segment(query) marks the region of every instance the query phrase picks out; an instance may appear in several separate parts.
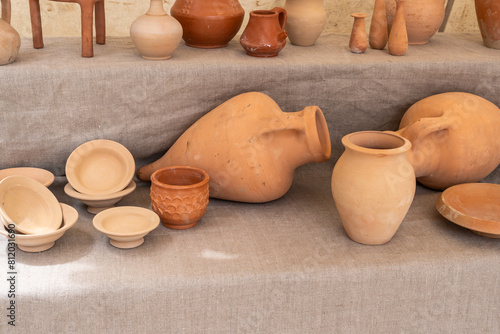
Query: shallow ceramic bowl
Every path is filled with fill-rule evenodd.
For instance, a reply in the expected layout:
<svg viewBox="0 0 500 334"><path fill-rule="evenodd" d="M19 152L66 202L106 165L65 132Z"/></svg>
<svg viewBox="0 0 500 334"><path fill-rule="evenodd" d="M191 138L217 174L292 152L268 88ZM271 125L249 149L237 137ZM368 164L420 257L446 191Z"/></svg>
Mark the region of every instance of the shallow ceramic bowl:
<svg viewBox="0 0 500 334"><path fill-rule="evenodd" d="M124 189L131 181L134 175L135 169L135 163L132 154L122 145L116 142L109 140L94 140L82 144L71 153L67 160L65 170L68 181L75 190L83 194L96 195L104 195L116 193Z"/></svg>
<svg viewBox="0 0 500 334"><path fill-rule="evenodd" d="M101 212L96 215L93 220L93 224L95 228L110 238L110 243L117 248L132 248L140 246L144 241L144 236L157 227L160 223L160 219L157 214L150 210L141 207L125 206L112 208Z"/></svg>
<svg viewBox="0 0 500 334"><path fill-rule="evenodd" d="M132 180L127 187L121 191L112 194L104 195L93 195L83 194L78 192L68 183L64 188L65 193L69 196L73 198L77 199L81 201L88 206L87 211L92 214L96 214L104 210L108 209L113 208L116 203L120 201L123 197L133 192L136 188L136 183Z"/></svg>
<svg viewBox="0 0 500 334"><path fill-rule="evenodd" d="M476 233L485 236L495 238L500 238L500 185L496 184L482 183L469 183L453 186L447 189L441 194L436 203L437 210L446 218L456 224L471 230Z"/></svg>
<svg viewBox="0 0 500 334"><path fill-rule="evenodd" d="M47 250L53 247L55 243L55 241L62 237L66 231L72 227L78 221L78 212L71 206L61 203L60 206L62 210L63 222L60 228L55 231L47 233L30 235L20 234L15 234L14 231L6 227L0 229L0 233L6 237L11 241L17 244L18 248L26 252L39 252Z"/></svg>
<svg viewBox="0 0 500 334"><path fill-rule="evenodd" d="M0 218L6 227L14 223L16 231L25 234L37 234L55 231L61 226L62 220L62 213L61 208L57 199L48 188L39 182L29 177L14 175L6 178L0 181Z"/></svg>
<svg viewBox="0 0 500 334"><path fill-rule="evenodd" d="M11 168L0 170L0 180L1 180L9 176L17 175L29 177L38 181L47 187L51 185L55 178L53 174L49 171L40 168L30 167L18 167L14 168Z"/></svg>

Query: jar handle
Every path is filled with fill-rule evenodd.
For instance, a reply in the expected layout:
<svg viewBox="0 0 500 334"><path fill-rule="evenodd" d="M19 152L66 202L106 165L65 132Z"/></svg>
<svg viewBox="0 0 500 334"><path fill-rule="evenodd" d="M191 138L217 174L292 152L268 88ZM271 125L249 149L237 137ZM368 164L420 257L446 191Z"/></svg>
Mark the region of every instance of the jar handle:
<svg viewBox="0 0 500 334"><path fill-rule="evenodd" d="M278 13L278 18L282 31L283 29L284 31L287 20L287 13L285 9L280 7L276 7L271 10L272 11Z"/></svg>
<svg viewBox="0 0 500 334"><path fill-rule="evenodd" d="M1 18L5 21L10 24L11 18L11 1L9 0L1 0L2 9L1 12Z"/></svg>

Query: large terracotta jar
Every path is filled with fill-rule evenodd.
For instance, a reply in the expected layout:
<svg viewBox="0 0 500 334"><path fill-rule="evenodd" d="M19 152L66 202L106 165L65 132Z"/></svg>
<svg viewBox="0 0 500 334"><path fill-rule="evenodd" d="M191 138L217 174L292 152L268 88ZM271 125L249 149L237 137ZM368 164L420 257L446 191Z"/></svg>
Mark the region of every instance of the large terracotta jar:
<svg viewBox="0 0 500 334"><path fill-rule="evenodd" d="M406 26L408 35L408 44L413 45L426 44L439 29L444 19L445 11L445 0L406 0L404 5ZM390 31L396 11L396 0L385 0L386 4L387 18L389 29Z"/></svg>
<svg viewBox="0 0 500 334"><path fill-rule="evenodd" d="M302 46L310 46L314 45L320 36L326 23L327 15L323 5L324 0L286 0L284 8L287 12L288 17L285 29L287 31L290 42L295 45Z"/></svg>
<svg viewBox="0 0 500 334"><path fill-rule="evenodd" d="M411 205L415 193L416 183L412 166L408 160L407 153L412 146L409 141L395 134L372 131L364 131L346 135L342 140L345 150L333 169L331 184L332 194L346 233L353 240L359 243L370 245L377 245L386 243L394 236Z"/></svg>
<svg viewBox="0 0 500 334"><path fill-rule="evenodd" d="M244 18L244 11L238 0L177 0L171 8L171 15L179 21L183 29L183 38L186 45L199 48L214 48L225 47L236 34L240 28Z"/></svg>
<svg viewBox="0 0 500 334"><path fill-rule="evenodd" d="M469 93L451 92L432 96L419 101L409 108L402 119L398 133L412 142L412 149L408 154L419 182L431 188L442 190L454 185L463 183L478 182L497 168L500 163L500 111L497 106L483 98Z"/></svg>
<svg viewBox="0 0 500 334"><path fill-rule="evenodd" d="M496 49L500 49L500 1L496 0L475 0L475 5L477 18L479 26L483 40L485 46Z"/></svg>
<svg viewBox="0 0 500 334"><path fill-rule="evenodd" d="M1 0L2 8L2 16L0 19L0 65L4 65L9 64L15 61L17 57L20 48L21 42L20 36L16 30L10 25L11 10L10 9L10 0Z"/></svg>
<svg viewBox="0 0 500 334"><path fill-rule="evenodd" d="M166 166L183 165L196 167L205 170L210 175L210 197L236 201L257 203L270 201L282 197L292 185L295 168L310 162L322 162L328 160L331 154L331 146L328 128L322 111L317 106L311 106L297 112L283 112L272 98L262 93L250 92L233 97L205 115L190 127L159 160L139 169L138 176L140 180L149 180L153 172Z"/></svg>

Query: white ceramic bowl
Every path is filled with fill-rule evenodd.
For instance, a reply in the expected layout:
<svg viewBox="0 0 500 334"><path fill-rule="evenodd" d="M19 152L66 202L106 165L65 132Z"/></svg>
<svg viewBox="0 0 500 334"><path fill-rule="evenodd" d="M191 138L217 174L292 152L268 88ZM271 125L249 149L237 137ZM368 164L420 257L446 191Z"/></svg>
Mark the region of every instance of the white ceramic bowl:
<svg viewBox="0 0 500 334"><path fill-rule="evenodd" d="M133 192L136 188L136 183L132 180L127 187L123 190L116 193L105 195L93 195L83 194L78 192L68 183L64 188L65 193L69 196L79 200L88 206L87 211L92 214L96 214L104 210L112 208L118 202L125 196Z"/></svg>
<svg viewBox="0 0 500 334"><path fill-rule="evenodd" d="M47 187L51 185L55 178L53 174L49 171L40 168L30 167L17 167L15 168L11 168L0 170L0 180L1 180L9 176L17 175L26 176L34 179L38 181Z"/></svg>
<svg viewBox="0 0 500 334"><path fill-rule="evenodd" d="M17 244L18 248L27 252L39 252L47 250L54 246L56 240L62 237L66 231L72 227L78 221L78 212L71 206L61 203L60 206L62 210L63 220L62 226L55 231L47 233L30 235L20 234L15 234L13 231L6 227L0 229L0 233L6 237L11 241Z"/></svg>
<svg viewBox="0 0 500 334"><path fill-rule="evenodd" d="M17 231L24 234L35 234L48 233L56 230L61 226L62 220L62 213L61 208L57 199L50 190L39 182L27 176L10 176L0 181L0 218L6 227L13 223Z"/></svg>
<svg viewBox="0 0 500 334"><path fill-rule="evenodd" d="M135 164L133 156L126 147L114 141L101 139L87 142L76 148L69 156L66 163L65 170L68 181L75 190L83 194L94 195L104 195L116 193L122 190L131 182L135 172Z"/></svg>
<svg viewBox="0 0 500 334"><path fill-rule="evenodd" d="M101 212L96 215L93 220L93 224L95 228L110 238L110 243L117 248L132 248L140 246L144 241L144 236L157 227L160 222L159 216L153 211L145 208L130 206L112 208Z"/></svg>

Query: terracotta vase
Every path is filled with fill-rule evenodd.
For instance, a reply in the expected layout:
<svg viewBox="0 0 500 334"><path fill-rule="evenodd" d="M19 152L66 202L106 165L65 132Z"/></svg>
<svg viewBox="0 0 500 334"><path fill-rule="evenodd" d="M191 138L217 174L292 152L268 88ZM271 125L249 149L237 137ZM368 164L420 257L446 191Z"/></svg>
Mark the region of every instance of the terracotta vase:
<svg viewBox="0 0 500 334"><path fill-rule="evenodd" d="M278 199L287 192L292 183L295 169L304 164L311 162L322 162L328 160L331 154L331 146L327 123L321 110L315 106L310 106L299 112L282 112L274 100L262 93L252 92L239 95L225 102L205 115L190 127L159 160L139 169L138 176L140 180L148 180L153 172L166 166L185 165L196 167L207 171L210 176L210 197L236 201L258 203Z"/></svg>
<svg viewBox="0 0 500 334"><path fill-rule="evenodd" d="M333 197L345 230L349 237L356 242L369 245L377 245L387 243L395 234L406 214L413 200L416 186L415 176L407 154L411 147L411 143L407 140L394 134L371 131L366 131L349 134L343 137L342 142L345 147L345 151L337 162L333 170L331 184Z"/></svg>
<svg viewBox="0 0 500 334"><path fill-rule="evenodd" d="M475 4L476 12L478 23L481 33L484 45L490 48L500 49L500 1L496 0L475 0Z"/></svg>
<svg viewBox="0 0 500 334"><path fill-rule="evenodd" d="M406 54L408 47L408 39L406 27L405 18L404 0L397 0L397 8L393 23L390 32L388 42L388 49L390 54L396 56L402 56Z"/></svg>
<svg viewBox="0 0 500 334"><path fill-rule="evenodd" d="M285 47L286 43L287 33L284 29L287 22L287 13L285 9L278 7L276 7L271 10L258 10L250 12L250 19L240 39L240 43L247 53L248 55L258 57L275 57Z"/></svg>
<svg viewBox="0 0 500 334"><path fill-rule="evenodd" d="M162 0L151 0L149 9L146 14L141 16L134 21L130 29L130 34L133 42L141 54L142 57L146 59L158 60L170 58L175 49L177 48L182 38L182 27L178 21L172 17L168 15L164 9Z"/></svg>
<svg viewBox="0 0 500 334"><path fill-rule="evenodd" d="M368 14L360 13L354 13L350 16L354 17L354 21L352 30L350 38L349 47L350 51L354 53L363 53L366 51L368 44L365 23L364 19L369 16Z"/></svg>
<svg viewBox="0 0 500 334"><path fill-rule="evenodd" d="M408 36L408 43L411 45L415 45L426 44L439 29L444 19L445 13L445 0L405 0L405 18ZM387 17L388 25L390 30L396 14L396 0L386 0Z"/></svg>
<svg viewBox="0 0 500 334"><path fill-rule="evenodd" d="M288 34L288 38L292 44L300 46L310 46L314 45L320 36L326 23L327 15L323 5L324 0L286 0L284 8L287 12L287 22L285 28Z"/></svg>
<svg viewBox="0 0 500 334"><path fill-rule="evenodd" d="M225 47L233 38L239 30L242 24L244 17L244 11L238 0L176 0L171 9L171 15L179 21L183 29L183 38L187 46L202 48L216 48Z"/></svg>
<svg viewBox="0 0 500 334"><path fill-rule="evenodd" d="M11 9L10 4L10 0L1 0L2 8L2 18L0 18L0 65L4 65L9 64L15 61L17 57L20 48L21 42L20 36L16 30L10 25Z"/></svg>
<svg viewBox="0 0 500 334"><path fill-rule="evenodd" d="M388 40L388 28L386 12L386 7L385 0L375 0L374 8L370 27L369 38L369 44L372 49L383 50L387 44Z"/></svg>
<svg viewBox="0 0 500 334"><path fill-rule="evenodd" d="M418 181L428 187L441 190L460 183L478 182L497 168L500 163L500 137L498 133L500 126L500 111L498 107L481 97L467 93L451 92L432 96L419 101L409 108L402 119L398 133L412 142L412 149L409 153L409 158L413 166Z"/></svg>

